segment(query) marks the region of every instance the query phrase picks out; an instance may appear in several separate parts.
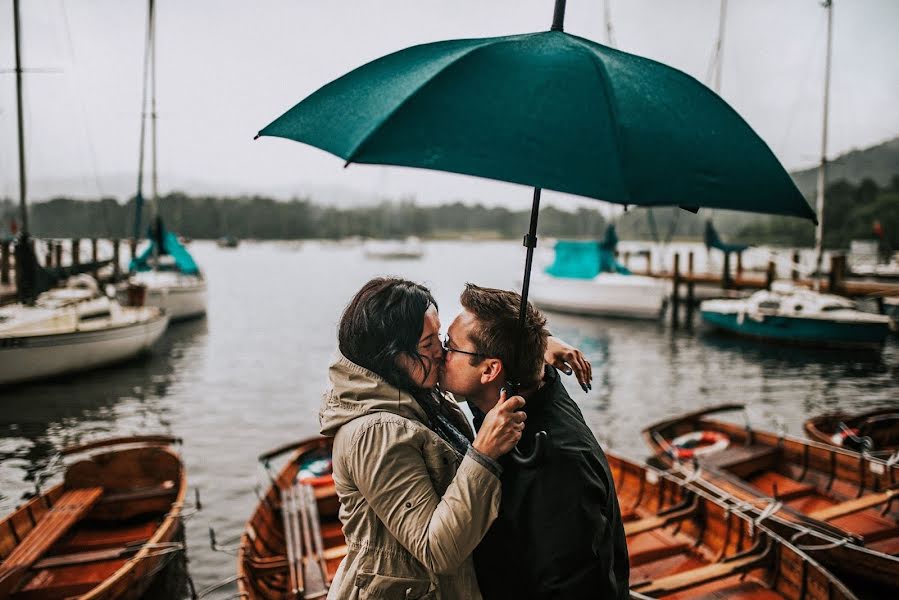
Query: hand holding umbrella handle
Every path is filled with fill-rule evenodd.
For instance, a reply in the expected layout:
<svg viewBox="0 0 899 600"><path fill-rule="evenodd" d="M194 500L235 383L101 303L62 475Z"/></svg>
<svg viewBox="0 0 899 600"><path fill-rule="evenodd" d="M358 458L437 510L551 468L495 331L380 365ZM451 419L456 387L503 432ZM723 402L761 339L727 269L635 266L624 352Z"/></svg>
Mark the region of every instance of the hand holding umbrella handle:
<svg viewBox="0 0 899 600"><path fill-rule="evenodd" d="M516 447L510 452L509 456L519 465L526 468L535 467L542 459L546 449L547 432L540 431L535 434L534 448L531 454L526 456Z"/></svg>

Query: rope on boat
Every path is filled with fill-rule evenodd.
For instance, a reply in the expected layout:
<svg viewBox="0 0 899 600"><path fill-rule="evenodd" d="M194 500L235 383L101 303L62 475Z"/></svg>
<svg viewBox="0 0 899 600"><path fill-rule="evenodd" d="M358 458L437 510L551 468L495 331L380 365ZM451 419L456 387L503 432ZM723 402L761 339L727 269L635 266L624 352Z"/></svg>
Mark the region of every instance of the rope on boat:
<svg viewBox="0 0 899 600"><path fill-rule="evenodd" d="M833 539L806 528L802 528L801 530L796 532L790 539L790 543L795 545L799 549L805 551L819 551L833 549L844 545L850 542L850 538L846 537L823 544L800 544L795 541L805 535L812 535L821 539Z"/></svg>
<svg viewBox="0 0 899 600"><path fill-rule="evenodd" d="M241 579L241 575L233 575L211 585L201 590L196 597L198 600L207 596L211 593L221 588L236 582ZM230 598L247 598L250 596L245 592L238 592L237 594L229 597Z"/></svg>

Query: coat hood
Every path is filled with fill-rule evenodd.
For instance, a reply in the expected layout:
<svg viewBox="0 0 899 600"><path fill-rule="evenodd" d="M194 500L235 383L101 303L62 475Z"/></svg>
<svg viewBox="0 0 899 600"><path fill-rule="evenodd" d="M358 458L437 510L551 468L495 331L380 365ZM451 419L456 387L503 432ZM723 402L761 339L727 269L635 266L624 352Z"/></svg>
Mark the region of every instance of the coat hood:
<svg viewBox="0 0 899 600"><path fill-rule="evenodd" d="M354 363L338 352L329 367L329 376L330 386L323 396L319 415L321 435L332 436L346 423L369 414L381 412L389 412L413 420L425 423L427 419L426 415L412 395L399 389L385 381L382 377Z"/></svg>

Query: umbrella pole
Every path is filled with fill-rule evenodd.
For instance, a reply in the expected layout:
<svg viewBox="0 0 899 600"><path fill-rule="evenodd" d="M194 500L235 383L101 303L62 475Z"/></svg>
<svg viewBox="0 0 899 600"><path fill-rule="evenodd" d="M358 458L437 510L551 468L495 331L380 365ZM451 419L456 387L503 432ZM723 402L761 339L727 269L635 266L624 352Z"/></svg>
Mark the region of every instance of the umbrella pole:
<svg viewBox="0 0 899 600"><path fill-rule="evenodd" d="M518 321L519 338L514 351L514 361L511 366L516 371L520 361L521 349L524 343L525 325L528 301L528 295L534 250L537 244L537 227L541 192L541 188L535 187L534 192L528 233L524 236L523 245L527 248L524 274L522 282L521 299ZM547 435L545 431L539 431L535 436L533 452L527 457L516 447L510 454L513 460L520 465L526 467L535 466L544 454ZM506 387L511 387L511 393L517 393L520 383L520 373L509 374L517 379L510 382ZM560 0L562 5L564 11L564 0Z"/></svg>

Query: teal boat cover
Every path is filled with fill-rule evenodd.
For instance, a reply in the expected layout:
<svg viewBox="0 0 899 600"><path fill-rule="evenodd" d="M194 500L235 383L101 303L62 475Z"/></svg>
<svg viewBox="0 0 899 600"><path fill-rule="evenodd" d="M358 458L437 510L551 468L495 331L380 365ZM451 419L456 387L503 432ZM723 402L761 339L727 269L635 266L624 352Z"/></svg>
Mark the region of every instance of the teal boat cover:
<svg viewBox="0 0 899 600"><path fill-rule="evenodd" d="M726 253L741 253L750 246L746 244L728 244L723 241L714 227L711 220L707 220L705 225L704 242L707 248L715 248L721 250Z"/></svg>
<svg viewBox="0 0 899 600"><path fill-rule="evenodd" d="M175 261L175 267L179 272L190 275L199 274L199 268L190 254L178 240L174 233L163 230L159 240L152 232L149 236L150 244L142 253L130 261L129 270L133 272L153 270L149 260L154 254L158 245L160 255L165 254L172 256Z"/></svg>
<svg viewBox="0 0 899 600"><path fill-rule="evenodd" d="M544 271L553 276L563 278L590 279L603 272L609 272L630 275L630 271L615 259L614 251L617 244L617 236L614 226L610 225L602 242L561 240L555 244L555 261Z"/></svg>

